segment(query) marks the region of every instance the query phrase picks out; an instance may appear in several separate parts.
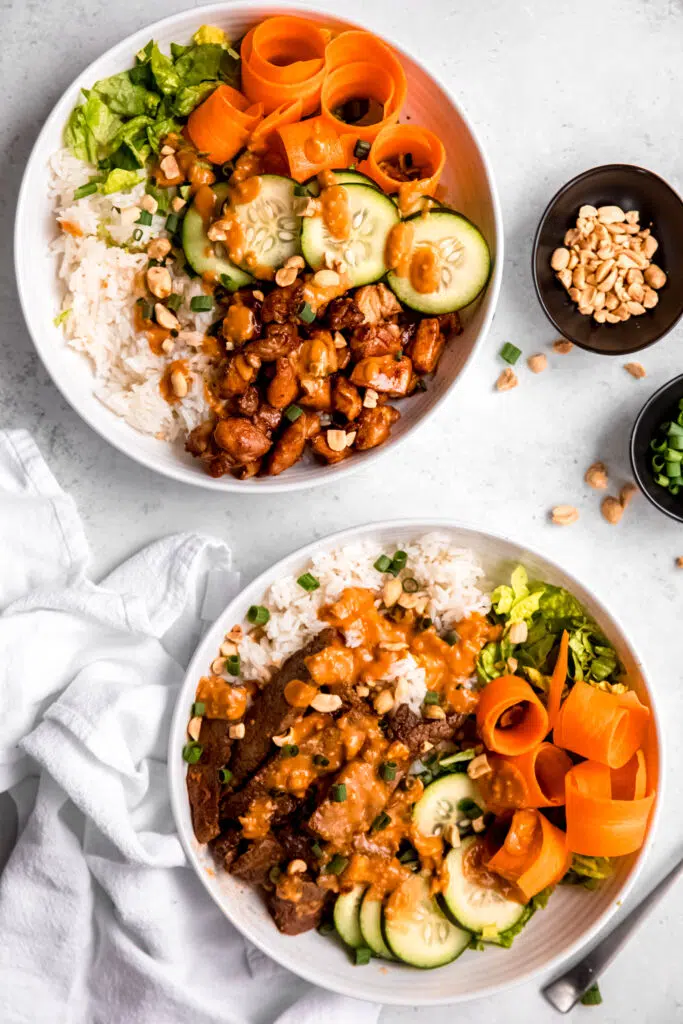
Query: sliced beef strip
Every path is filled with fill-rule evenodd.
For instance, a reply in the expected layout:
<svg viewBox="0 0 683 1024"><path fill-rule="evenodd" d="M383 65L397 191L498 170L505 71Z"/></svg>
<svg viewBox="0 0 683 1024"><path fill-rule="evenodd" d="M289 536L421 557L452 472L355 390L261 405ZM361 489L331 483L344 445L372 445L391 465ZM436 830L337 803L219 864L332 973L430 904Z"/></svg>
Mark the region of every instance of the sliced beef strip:
<svg viewBox="0 0 683 1024"><path fill-rule="evenodd" d="M313 882L301 876L287 877L283 884L277 886L274 892L266 894L268 908L279 930L288 935L297 935L317 927L320 923L328 893ZM295 899L291 898L294 893Z"/></svg>
<svg viewBox="0 0 683 1024"><path fill-rule="evenodd" d="M312 849L312 839L304 834L300 829L295 827L288 821L276 830L276 836L284 852L284 858L288 863L294 860L303 860L311 873L315 874L320 868L320 861L315 855Z"/></svg>
<svg viewBox="0 0 683 1024"><path fill-rule="evenodd" d="M186 781L195 835L199 843L206 843L220 833L219 808L222 787L218 777L218 770L228 762L233 741L229 736L230 722L220 719L213 719L204 717L202 721L199 742L203 748L200 760L195 764L189 766Z"/></svg>
<svg viewBox="0 0 683 1024"><path fill-rule="evenodd" d="M252 841L245 852L240 855L232 864L230 873L243 880L252 884L262 885L267 882L270 870L281 862L284 856L282 847L276 838L270 834L262 838Z"/></svg>
<svg viewBox="0 0 683 1024"><path fill-rule="evenodd" d="M215 838L209 844L216 863L227 871L229 871L232 864L238 856L241 839L241 834L239 829L233 826L229 826Z"/></svg>
<svg viewBox="0 0 683 1024"><path fill-rule="evenodd" d="M221 804L221 818L230 821L235 821L242 816L246 815L252 802L259 797L268 796L273 801L275 808L271 819L271 825L283 820L297 808L297 800L289 794L284 793L273 796L269 794L260 777L257 775L245 785L243 789L235 793L228 793L223 796Z"/></svg>
<svg viewBox="0 0 683 1024"><path fill-rule="evenodd" d="M323 630L305 647L288 658L255 699L245 718L245 737L234 746L230 768L233 778L233 789L237 789L255 772L271 751L272 737L285 732L301 714L300 710L290 706L285 699L284 690L287 683L294 679L308 680L310 676L305 664L305 659L335 642L340 642L340 636L336 629L327 628Z"/></svg>
<svg viewBox="0 0 683 1024"><path fill-rule="evenodd" d="M394 737L406 745L414 758L418 756L425 741L433 744L452 738L468 716L454 712L447 715L445 719L435 720L423 720L406 704L401 704L391 718L391 730Z"/></svg>

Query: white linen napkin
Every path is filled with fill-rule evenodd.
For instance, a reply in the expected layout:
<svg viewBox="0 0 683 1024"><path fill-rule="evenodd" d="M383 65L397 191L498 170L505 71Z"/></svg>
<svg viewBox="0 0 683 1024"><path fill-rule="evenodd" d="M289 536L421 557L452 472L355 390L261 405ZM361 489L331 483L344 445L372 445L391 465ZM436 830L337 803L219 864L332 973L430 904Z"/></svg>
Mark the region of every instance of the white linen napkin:
<svg viewBox="0 0 683 1024"><path fill-rule="evenodd" d="M168 797L165 761L169 722L183 670L206 621L214 618L238 585L224 543L189 533L166 537L137 554L97 585L87 579L88 547L73 500L62 492L26 431L0 432L0 722L0 790L11 789L19 811L21 835L0 881L0 1020L5 1024L281 1024L375 1024L380 1007L323 992L288 973L243 940L212 903L189 868L175 830Z"/></svg>

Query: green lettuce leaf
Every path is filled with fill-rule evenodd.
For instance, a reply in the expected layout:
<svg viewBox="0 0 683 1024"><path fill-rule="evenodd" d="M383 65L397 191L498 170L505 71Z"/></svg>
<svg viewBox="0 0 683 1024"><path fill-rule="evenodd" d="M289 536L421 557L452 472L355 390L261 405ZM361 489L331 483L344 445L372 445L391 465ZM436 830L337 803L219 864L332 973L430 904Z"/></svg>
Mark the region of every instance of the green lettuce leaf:
<svg viewBox="0 0 683 1024"><path fill-rule="evenodd" d="M145 114L154 116L159 103L159 96L141 84L135 84L131 79L129 72L122 72L108 78L95 83L93 90L106 104L112 112L123 117L133 117Z"/></svg>
<svg viewBox="0 0 683 1024"><path fill-rule="evenodd" d="M172 118L162 118L157 120L147 127L146 133L148 142L152 150L156 153L160 151L163 138L172 133L180 131L182 126L178 121Z"/></svg>
<svg viewBox="0 0 683 1024"><path fill-rule="evenodd" d="M53 325L57 327L63 324L68 318L72 310L69 308L63 310L53 318Z"/></svg>
<svg viewBox="0 0 683 1024"><path fill-rule="evenodd" d="M127 170L119 168L112 169L99 187L102 194L106 195L122 191L128 191L137 185L141 180L141 176L139 170Z"/></svg>
<svg viewBox="0 0 683 1024"><path fill-rule="evenodd" d="M220 78L223 59L226 53L222 46L215 44L192 45L175 63L174 68L183 86L197 85L205 81L215 81Z"/></svg>
<svg viewBox="0 0 683 1024"><path fill-rule="evenodd" d="M77 158L93 164L97 163L98 157L96 143L86 123L83 106L79 105L73 109L65 127L64 136L65 144Z"/></svg>
<svg viewBox="0 0 683 1024"><path fill-rule="evenodd" d="M577 599L567 591L562 588L548 585L544 590L540 602L540 610L548 629L555 634L565 629L570 630L580 623L584 623L587 619L585 611Z"/></svg>
<svg viewBox="0 0 683 1024"><path fill-rule="evenodd" d="M161 53L156 43L152 47L150 58L150 67L156 83L160 91L165 95L172 95L176 93L180 86L181 80L179 72L176 69L171 58Z"/></svg>
<svg viewBox="0 0 683 1024"><path fill-rule="evenodd" d="M594 890L599 888L601 882L612 874L613 870L611 859L602 857L591 857L574 854L570 868L562 879L562 884L579 885L589 890Z"/></svg>
<svg viewBox="0 0 683 1024"><path fill-rule="evenodd" d="M520 565L513 570L511 577L511 585L515 599L526 596L529 591L528 582L528 575L526 569Z"/></svg>
<svg viewBox="0 0 683 1024"><path fill-rule="evenodd" d="M133 157L133 162L123 164L119 161L115 161L116 166L125 166L129 169L144 166L151 153L151 147L148 137L148 128L155 123L148 115L139 115L126 122L119 131L114 141L114 152L118 151L121 147L125 147Z"/></svg>
<svg viewBox="0 0 683 1024"><path fill-rule="evenodd" d="M513 646L507 638L503 637L501 641L487 643L480 653L477 663L477 672L480 682L486 683L504 674L508 671L506 663L508 658L513 655Z"/></svg>
<svg viewBox="0 0 683 1024"><path fill-rule="evenodd" d="M173 113L182 117L188 116L216 87L216 82L209 81L201 83L197 85L185 86L180 89L173 100L172 107Z"/></svg>
<svg viewBox="0 0 683 1024"><path fill-rule="evenodd" d="M510 948L514 940L521 932L535 913L536 908L532 900L525 908L524 912L516 924L500 934L495 938L487 939L487 942L506 948Z"/></svg>
<svg viewBox="0 0 683 1024"><path fill-rule="evenodd" d="M89 92L86 102L83 108L83 115L88 128L100 153L105 153L109 151L122 125L121 120L110 109L94 90Z"/></svg>

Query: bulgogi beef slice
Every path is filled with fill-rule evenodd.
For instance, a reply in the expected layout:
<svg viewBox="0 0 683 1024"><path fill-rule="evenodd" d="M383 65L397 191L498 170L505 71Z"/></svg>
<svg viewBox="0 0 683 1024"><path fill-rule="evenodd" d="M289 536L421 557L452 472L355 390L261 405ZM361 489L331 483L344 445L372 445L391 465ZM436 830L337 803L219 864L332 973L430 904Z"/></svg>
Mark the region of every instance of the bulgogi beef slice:
<svg viewBox="0 0 683 1024"><path fill-rule="evenodd" d="M314 883L301 876L287 876L276 887L275 891L267 894L266 899L269 910L279 930L286 935L297 935L317 927L320 923L328 894Z"/></svg>
<svg viewBox="0 0 683 1024"><path fill-rule="evenodd" d="M233 741L229 736L230 722L220 719L203 718L198 741L203 747L200 760L195 764L188 767L186 782L195 836L200 843L206 843L218 835L220 831L220 814L219 807L222 787L218 775L218 770L226 764L229 758Z"/></svg>
<svg viewBox="0 0 683 1024"><path fill-rule="evenodd" d="M304 285L302 280L298 279L292 284L285 287L276 287L264 298L261 311L262 320L264 324L274 323L281 324L288 322L298 323L298 315L303 303L303 297Z"/></svg>
<svg viewBox="0 0 683 1024"><path fill-rule="evenodd" d="M276 836L284 852L284 859L288 862L295 860L304 860L310 872L316 874L320 867L320 861L312 850L312 840L303 833L300 828L296 828L288 821L277 829Z"/></svg>
<svg viewBox="0 0 683 1024"><path fill-rule="evenodd" d="M211 851L216 863L227 871L229 871L232 864L238 856L241 839L241 831L236 827L228 826L215 838L211 840L210 845Z"/></svg>
<svg viewBox="0 0 683 1024"><path fill-rule="evenodd" d="M406 704L401 704L396 710L391 719L391 732L394 738L404 744L410 751L412 756L416 757L420 752L425 741L435 744L443 740L451 739L466 720L467 716L456 712L449 713L445 719L435 720L423 720Z"/></svg>
<svg viewBox="0 0 683 1024"><path fill-rule="evenodd" d="M325 628L303 648L289 657L255 699L245 718L245 737L234 745L230 769L233 775L233 789L237 789L253 774L272 750L272 737L284 733L297 718L301 712L287 703L284 694L285 685L295 678L306 681L311 677L305 663L306 658L341 640L339 633L335 629Z"/></svg>
<svg viewBox="0 0 683 1024"><path fill-rule="evenodd" d="M269 872L283 860L283 850L277 839L272 835L266 835L265 837L253 840L248 847L232 864L229 873L251 884L264 885L268 880Z"/></svg>
<svg viewBox="0 0 683 1024"><path fill-rule="evenodd" d="M331 300L326 308L325 318L327 326L334 331L341 331L355 328L364 322L365 317L352 297L348 296L343 296Z"/></svg>

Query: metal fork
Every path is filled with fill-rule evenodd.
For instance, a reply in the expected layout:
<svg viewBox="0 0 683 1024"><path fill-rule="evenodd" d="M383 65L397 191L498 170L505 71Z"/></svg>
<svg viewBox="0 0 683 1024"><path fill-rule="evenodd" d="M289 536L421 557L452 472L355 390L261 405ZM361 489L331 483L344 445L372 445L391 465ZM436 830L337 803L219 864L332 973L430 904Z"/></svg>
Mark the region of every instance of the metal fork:
<svg viewBox="0 0 683 1024"><path fill-rule="evenodd" d="M580 961L572 968L545 987L542 992L551 1005L562 1013L568 1013L598 979L604 971L614 959L643 920L675 883L683 871L683 855L676 864L627 916Z"/></svg>

